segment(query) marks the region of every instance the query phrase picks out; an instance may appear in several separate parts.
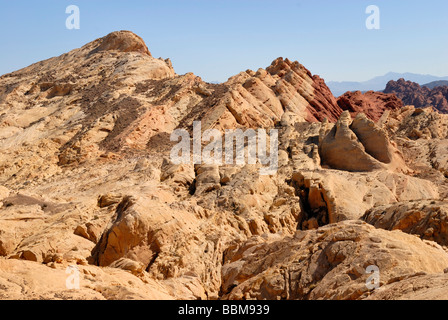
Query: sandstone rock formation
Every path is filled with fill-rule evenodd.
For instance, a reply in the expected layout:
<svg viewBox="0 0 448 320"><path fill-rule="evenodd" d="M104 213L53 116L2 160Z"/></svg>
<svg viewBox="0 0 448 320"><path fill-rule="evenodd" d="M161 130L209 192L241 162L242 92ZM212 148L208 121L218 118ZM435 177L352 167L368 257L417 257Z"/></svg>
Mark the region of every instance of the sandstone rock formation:
<svg viewBox="0 0 448 320"><path fill-rule="evenodd" d="M440 197L443 199L447 197L448 191L446 187L447 167L446 150L447 152L448 121L447 117L429 108L421 109L417 109L412 106L408 106L399 110L393 112L383 118L383 124L385 129L397 144L399 149L402 150L405 159L409 167L415 171L414 176L424 178L433 182L439 186Z"/></svg>
<svg viewBox="0 0 448 320"><path fill-rule="evenodd" d="M448 274L426 274L424 272L415 275L387 285L379 289L367 298L365 300L446 300L448 297L447 284Z"/></svg>
<svg viewBox="0 0 448 320"><path fill-rule="evenodd" d="M402 202L387 206L379 206L367 211L362 219L376 227L388 230L401 230L404 232L417 235L423 239L434 241L443 246L448 246L448 230L447 223L448 205L447 201L439 201L433 200L431 201L424 201Z"/></svg>
<svg viewBox="0 0 448 320"><path fill-rule="evenodd" d="M365 285L368 275L365 270L370 264L380 267L382 284L388 284L422 272L431 273L443 273L448 257L441 247L432 243L425 244L415 237L399 232L389 232L371 227L359 221L348 221L335 225L329 225L314 231L298 231L294 236L281 239L273 237L272 239L252 238L245 243L226 252L223 270L223 291L226 299L300 299L358 299L368 297L371 291Z"/></svg>
<svg viewBox="0 0 448 320"><path fill-rule="evenodd" d="M370 91L363 93L359 91L348 92L338 97L337 102L338 106L343 110L349 111L352 115L356 115L360 113L364 113L369 118L376 122L379 120L383 113L387 110L395 110L400 109L405 106L402 101L393 93L385 93Z"/></svg>
<svg viewBox="0 0 448 320"><path fill-rule="evenodd" d="M368 93L346 95L347 104L336 101L322 79L297 62L279 58L265 69L241 72L222 84L206 83L192 73L177 75L169 59L154 58L141 38L128 31L113 33L70 52L0 77L0 299L347 299L444 298L448 257L446 250L445 200L448 195L448 116L434 110L400 106L393 96ZM259 171L263 164L219 164L177 163L170 158L172 131L182 128L191 133L193 121L200 121L202 133L208 129L278 129L278 171L264 175ZM369 266L378 266L381 276L380 290L371 290L366 285ZM80 275L80 289L67 288L67 271L77 269ZM407 290L412 284L417 288L414 293Z"/></svg>
<svg viewBox="0 0 448 320"><path fill-rule="evenodd" d="M51 267L27 261L0 259L0 283L2 288L0 292L0 300L20 300L24 299L47 300L125 300L146 299L168 300L175 299L158 282L150 279L141 279L126 271L115 268L101 268L93 266L55 264ZM80 289L68 289L66 283L70 267L77 269L80 275Z"/></svg>
<svg viewBox="0 0 448 320"><path fill-rule="evenodd" d="M438 86L432 89L423 86L423 87L416 83L402 79L397 80L399 81L390 81L385 88L384 93L392 93L396 94L398 98L402 100L405 105L413 105L418 108L434 107L442 113L448 113L448 86Z"/></svg>
<svg viewBox="0 0 448 320"><path fill-rule="evenodd" d="M322 163L332 168L350 171L370 171L387 168L405 173L408 170L400 153L396 147L390 142L386 131L377 126L362 113L357 115L353 122L348 111L344 111L334 127L330 130L323 128L320 133L320 141L319 150Z"/></svg>

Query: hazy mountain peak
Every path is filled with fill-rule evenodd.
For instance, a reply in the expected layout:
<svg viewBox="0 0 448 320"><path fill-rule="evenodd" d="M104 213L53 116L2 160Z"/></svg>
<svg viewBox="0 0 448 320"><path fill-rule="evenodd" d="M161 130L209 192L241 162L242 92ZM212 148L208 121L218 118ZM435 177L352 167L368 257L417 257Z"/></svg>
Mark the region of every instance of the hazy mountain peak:
<svg viewBox="0 0 448 320"><path fill-rule="evenodd" d="M348 91L367 91L371 90L376 91L382 91L386 86L388 82L392 80L396 81L401 78L415 82L421 85L435 81L442 80L448 80L448 76L444 77L440 77L426 74L406 73L389 72L384 75L375 77L369 80L360 82L342 81L343 82L331 81L327 83L327 84L330 89L335 96L339 96Z"/></svg>

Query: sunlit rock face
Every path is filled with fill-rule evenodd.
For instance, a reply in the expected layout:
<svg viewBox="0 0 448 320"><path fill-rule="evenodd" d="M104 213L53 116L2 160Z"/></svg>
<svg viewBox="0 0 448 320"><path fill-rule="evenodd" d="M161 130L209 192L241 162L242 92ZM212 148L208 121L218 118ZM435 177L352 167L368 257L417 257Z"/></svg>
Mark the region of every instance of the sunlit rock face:
<svg viewBox="0 0 448 320"><path fill-rule="evenodd" d="M129 31L119 31L67 53L0 77L0 299L361 299L446 297L444 270L447 266L445 218L448 189L448 116L433 110L400 105L393 95L347 94L345 103L335 99L323 80L299 63L278 57L265 69L243 71L221 84L208 84L192 73L177 75L169 59L154 58L141 38ZM171 135L178 128L192 134L195 121L201 124L200 134L211 128L223 134L228 130L265 129L278 131L278 169L268 174L262 174L260 161L254 164L175 163L170 155L176 142ZM366 285L368 266L379 267L384 290L372 292ZM79 271L79 290L69 290L67 280L75 271ZM406 289L410 284L418 287L413 293ZM241 149L246 152L250 144L246 140Z"/></svg>

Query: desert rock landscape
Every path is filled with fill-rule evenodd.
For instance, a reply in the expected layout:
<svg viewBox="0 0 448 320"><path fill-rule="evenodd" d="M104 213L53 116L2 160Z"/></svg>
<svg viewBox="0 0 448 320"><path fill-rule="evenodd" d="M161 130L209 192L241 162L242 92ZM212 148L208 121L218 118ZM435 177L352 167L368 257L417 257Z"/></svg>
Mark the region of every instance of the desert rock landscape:
<svg viewBox="0 0 448 320"><path fill-rule="evenodd" d="M409 102L396 92L405 92L404 82L386 92L348 92L336 98L321 78L296 61L280 57L265 68L244 71L219 84L205 82L193 73L177 75L169 59L153 57L142 39L130 31L117 31L72 51L0 77L0 299L179 299L192 300L291 299L306 300L329 299L448 299L448 117L443 89L433 89L436 99L424 98L424 105ZM169 138L175 129L185 129L191 132L194 121L201 121L202 130L257 129L278 129L278 171L271 175L260 175L261 163L240 165L176 164L170 158L170 151L176 142ZM68 269L79 271L79 288L67 288ZM369 265L379 269L379 287L369 287Z"/></svg>

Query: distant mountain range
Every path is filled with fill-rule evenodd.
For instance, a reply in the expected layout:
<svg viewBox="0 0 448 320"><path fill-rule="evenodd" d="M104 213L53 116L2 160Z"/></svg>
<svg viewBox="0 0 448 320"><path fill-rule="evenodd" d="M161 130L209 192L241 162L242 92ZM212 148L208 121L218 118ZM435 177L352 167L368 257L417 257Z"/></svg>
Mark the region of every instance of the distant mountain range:
<svg viewBox="0 0 448 320"><path fill-rule="evenodd" d="M410 73L398 73L390 72L382 76L379 76L367 81L361 82L339 82L331 81L327 83L334 96L337 97L343 94L348 91L367 91L371 90L376 91L382 91L390 80L396 81L401 78L420 84L425 86L425 84L432 85L431 83L443 80L448 80L448 76L444 77L439 77L431 75L426 75Z"/></svg>
<svg viewBox="0 0 448 320"><path fill-rule="evenodd" d="M426 87L430 89L433 89L437 87L444 86L448 86L448 80L439 80L441 81L436 81L423 85L423 87Z"/></svg>

